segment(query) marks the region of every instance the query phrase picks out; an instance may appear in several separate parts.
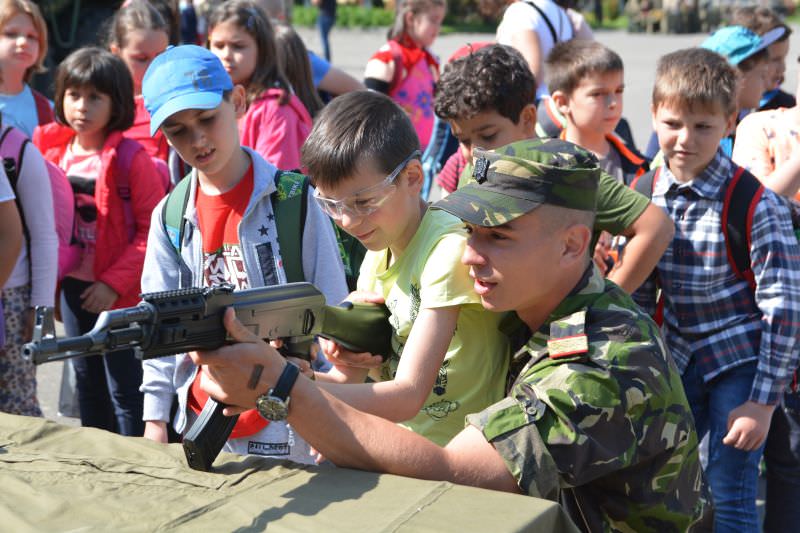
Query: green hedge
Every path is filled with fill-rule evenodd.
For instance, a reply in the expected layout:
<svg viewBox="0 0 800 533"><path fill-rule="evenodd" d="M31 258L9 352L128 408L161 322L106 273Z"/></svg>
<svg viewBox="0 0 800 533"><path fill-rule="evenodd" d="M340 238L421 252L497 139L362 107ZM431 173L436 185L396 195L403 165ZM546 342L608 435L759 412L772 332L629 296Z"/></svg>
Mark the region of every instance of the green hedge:
<svg viewBox="0 0 800 533"><path fill-rule="evenodd" d="M448 0L448 12L442 29L442 33L459 32L481 32L494 33L499 22L487 19L478 14L475 0ZM341 28L369 28L376 27L387 28L391 26L394 20L394 11L388 10L382 7L374 7L370 8L352 5L340 5L337 9L336 25ZM603 28L625 28L627 18L621 13L618 0L603 0L604 13ZM312 6L295 5L293 8L292 21L294 25L312 27L316 24L318 9ZM596 28L591 3L587 1L583 12L589 24Z"/></svg>
<svg viewBox="0 0 800 533"><path fill-rule="evenodd" d="M394 12L381 8L366 8L362 6L338 6L336 14L336 26L344 28L354 28L387 27L391 26L394 20ZM315 26L319 9L315 7L295 6L292 12L292 23L299 26Z"/></svg>

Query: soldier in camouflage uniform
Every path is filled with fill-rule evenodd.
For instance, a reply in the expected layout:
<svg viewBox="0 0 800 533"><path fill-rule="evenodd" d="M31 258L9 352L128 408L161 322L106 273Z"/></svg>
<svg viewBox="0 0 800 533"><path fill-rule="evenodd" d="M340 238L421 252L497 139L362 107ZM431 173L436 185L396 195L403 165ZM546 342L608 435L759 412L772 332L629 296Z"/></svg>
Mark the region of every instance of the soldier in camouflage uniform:
<svg viewBox="0 0 800 533"><path fill-rule="evenodd" d="M679 375L661 340L657 327L617 285L605 280L589 262L587 254L581 279L542 323L527 324L537 328L514 357L514 367L522 367L505 400L467 418L497 450L521 488L528 495L560 500L577 525L588 531L610 530L631 531L683 531L707 512L709 497L698 457L697 436ZM599 172L593 157L573 144L557 140L531 140L512 144L492 152L476 151L475 177L479 182L460 189L435 205L478 227L499 227L527 214L543 204L592 213Z"/></svg>
<svg viewBox="0 0 800 533"><path fill-rule="evenodd" d="M656 326L619 287L601 277L590 260L589 249L599 174L595 158L583 149L558 139L520 141L492 152L476 150L475 181L434 205L465 220L471 233L462 261L469 265L484 306L499 311L513 310L522 322L524 345L513 358L519 372L505 399L467 418L467 427L443 449L384 420L359 412L320 392L312 381L300 378L293 387L288 420L304 438L335 464L429 479L438 479L524 493L560 501L578 526L585 531L680 531L704 529L711 515L710 497L699 461L697 436L679 375L661 340ZM285 365L277 354L229 317L226 322L234 338L261 346L258 350L230 349L194 356L196 364L208 365L204 389L225 402L252 408L257 394L245 389L253 364L265 366L255 391L273 388Z"/></svg>

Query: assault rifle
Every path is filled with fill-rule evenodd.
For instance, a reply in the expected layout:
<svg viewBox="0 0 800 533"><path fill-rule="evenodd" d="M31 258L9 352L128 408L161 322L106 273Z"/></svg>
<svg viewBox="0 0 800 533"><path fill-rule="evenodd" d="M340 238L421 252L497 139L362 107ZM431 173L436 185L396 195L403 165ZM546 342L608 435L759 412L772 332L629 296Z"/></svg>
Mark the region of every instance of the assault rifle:
<svg viewBox="0 0 800 533"><path fill-rule="evenodd" d="M60 339L56 337L52 308L37 307L33 340L23 347L23 356L37 364L130 349L143 359L173 355L196 350L212 350L232 342L223 324L225 308L233 307L239 320L254 333L264 339L280 339L284 341L283 353L308 358L309 349L315 335L333 340L352 351L388 355L391 342L391 331L386 306L346 302L338 307L327 306L323 295L310 283L289 284L236 291L229 285L143 294L141 303L133 307L101 312L93 329L84 335ZM182 440L189 467L206 472L224 445L239 416L226 417L222 413L224 406L209 398L203 410Z"/></svg>

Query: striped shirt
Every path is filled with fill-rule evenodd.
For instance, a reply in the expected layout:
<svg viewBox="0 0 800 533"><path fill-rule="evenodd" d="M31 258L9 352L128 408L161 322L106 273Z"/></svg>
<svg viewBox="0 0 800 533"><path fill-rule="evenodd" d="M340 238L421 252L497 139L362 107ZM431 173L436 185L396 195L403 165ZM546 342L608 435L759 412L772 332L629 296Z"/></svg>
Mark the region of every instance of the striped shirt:
<svg viewBox="0 0 800 533"><path fill-rule="evenodd" d="M746 281L737 277L729 263L721 222L725 189L735 170L733 162L719 150L701 175L687 183L680 183L665 166L653 189L653 203L666 210L676 226L675 237L657 266L656 273L664 299L664 337L678 367L682 372L693 357L707 382L728 369L756 359L758 364L749 399L760 404L776 404L787 386L800 360L798 355L800 328L800 248L793 230L789 208L781 197L766 189L757 205L752 223L750 257L757 288L754 292ZM651 279L637 292L636 299L646 308L652 309L655 298L655 284Z"/></svg>

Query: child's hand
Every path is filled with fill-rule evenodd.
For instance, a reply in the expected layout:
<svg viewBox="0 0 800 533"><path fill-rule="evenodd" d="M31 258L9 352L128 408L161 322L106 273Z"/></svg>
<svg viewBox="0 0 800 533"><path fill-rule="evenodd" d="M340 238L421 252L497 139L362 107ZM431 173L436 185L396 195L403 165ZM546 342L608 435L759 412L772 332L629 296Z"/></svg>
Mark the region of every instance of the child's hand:
<svg viewBox="0 0 800 533"><path fill-rule="evenodd" d="M326 358L335 366L339 368L376 368L380 366L382 362L382 356L376 355L366 352L358 353L347 350L337 343L327 339L319 338L320 346Z"/></svg>
<svg viewBox="0 0 800 533"><path fill-rule="evenodd" d="M745 451L751 451L760 447L764 442L767 436L775 406L756 403L751 401L747 401L730 412L728 418L728 433L723 439L723 444Z"/></svg>
<svg viewBox="0 0 800 533"><path fill-rule="evenodd" d="M366 291L352 291L345 300L356 303L361 303L384 304L385 300L382 296L374 292Z"/></svg>
<svg viewBox="0 0 800 533"><path fill-rule="evenodd" d="M603 275L607 274L609 270L608 257L611 249L612 237L608 232L603 231L599 237L594 252L593 259L598 268Z"/></svg>
<svg viewBox="0 0 800 533"><path fill-rule="evenodd" d="M97 281L85 290L80 296L83 301L82 308L89 312L97 314L105 310L110 309L119 296L113 289L103 282Z"/></svg>
<svg viewBox="0 0 800 533"><path fill-rule="evenodd" d="M166 444L168 441L168 434L166 424L164 421L145 421L144 437L152 441Z"/></svg>
<svg viewBox="0 0 800 533"><path fill-rule="evenodd" d="M314 371L311 367L311 363L307 360L292 356L288 356L286 360L296 365L299 369L300 373L304 375L310 379L314 379Z"/></svg>

